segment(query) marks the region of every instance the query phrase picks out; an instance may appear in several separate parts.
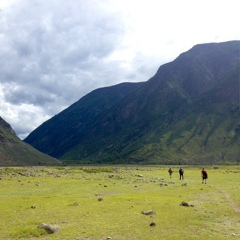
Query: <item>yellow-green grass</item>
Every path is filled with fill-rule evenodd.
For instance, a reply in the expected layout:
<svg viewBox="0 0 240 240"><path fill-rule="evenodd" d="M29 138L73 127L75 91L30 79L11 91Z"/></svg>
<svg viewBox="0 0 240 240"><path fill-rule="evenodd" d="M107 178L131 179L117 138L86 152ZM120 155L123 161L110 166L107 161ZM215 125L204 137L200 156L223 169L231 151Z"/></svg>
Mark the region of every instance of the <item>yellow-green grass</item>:
<svg viewBox="0 0 240 240"><path fill-rule="evenodd" d="M164 166L84 166L80 167L40 167L18 168L0 168L0 211L1 215L0 228L0 239L106 239L110 237L114 239L227 239L240 239L240 166L219 166L217 170L212 166L207 167L209 178L206 184L202 184L200 172L202 168L191 166L184 166L185 171L184 175L185 179L180 181L177 166L173 166L174 171L171 180L168 174L168 167ZM55 224L62 230L53 234L48 234L42 229L36 228L40 223ZM145 215L140 212L151 209L157 213L153 215ZM193 207L178 206L183 201L192 204ZM154 221L157 226L148 226Z"/></svg>

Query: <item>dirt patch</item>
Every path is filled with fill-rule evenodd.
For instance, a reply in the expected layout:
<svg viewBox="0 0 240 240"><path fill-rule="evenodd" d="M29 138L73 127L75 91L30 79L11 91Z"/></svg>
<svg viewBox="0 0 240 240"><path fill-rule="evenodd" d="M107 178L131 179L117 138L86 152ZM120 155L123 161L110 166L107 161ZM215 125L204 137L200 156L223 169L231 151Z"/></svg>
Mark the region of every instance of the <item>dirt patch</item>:
<svg viewBox="0 0 240 240"><path fill-rule="evenodd" d="M231 206L234 210L236 213L240 214L240 208L238 206L227 192L224 191L219 189L219 191L223 193Z"/></svg>

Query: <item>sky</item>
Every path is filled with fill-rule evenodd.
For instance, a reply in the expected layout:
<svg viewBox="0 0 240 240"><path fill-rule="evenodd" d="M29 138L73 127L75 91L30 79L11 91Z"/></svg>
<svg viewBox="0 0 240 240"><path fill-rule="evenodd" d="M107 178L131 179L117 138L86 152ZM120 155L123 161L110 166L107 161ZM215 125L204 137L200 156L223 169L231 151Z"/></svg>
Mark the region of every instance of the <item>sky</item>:
<svg viewBox="0 0 240 240"><path fill-rule="evenodd" d="M115 85L122 82L135 82L146 81L154 75L162 64L172 61L182 53L199 43L220 42L235 40L240 40L240 0L234 0L111 0L0 0L0 116L11 125L18 136L22 139L44 122L60 112L93 90L98 88Z"/></svg>

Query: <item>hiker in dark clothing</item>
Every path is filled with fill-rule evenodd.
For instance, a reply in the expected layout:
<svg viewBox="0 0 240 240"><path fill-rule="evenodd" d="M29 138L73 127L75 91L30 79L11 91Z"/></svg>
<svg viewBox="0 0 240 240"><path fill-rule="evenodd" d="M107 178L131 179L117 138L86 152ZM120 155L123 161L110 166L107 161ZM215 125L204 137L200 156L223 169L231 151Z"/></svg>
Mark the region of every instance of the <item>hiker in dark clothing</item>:
<svg viewBox="0 0 240 240"><path fill-rule="evenodd" d="M184 178L183 173L184 175L184 170L180 167L179 171L180 179L181 180L185 179Z"/></svg>
<svg viewBox="0 0 240 240"><path fill-rule="evenodd" d="M208 178L208 176L207 172L203 167L202 169L201 173L202 179L202 183L204 183L204 181L206 185L206 179Z"/></svg>
<svg viewBox="0 0 240 240"><path fill-rule="evenodd" d="M173 172L171 168L169 168L168 172L171 179L171 176Z"/></svg>

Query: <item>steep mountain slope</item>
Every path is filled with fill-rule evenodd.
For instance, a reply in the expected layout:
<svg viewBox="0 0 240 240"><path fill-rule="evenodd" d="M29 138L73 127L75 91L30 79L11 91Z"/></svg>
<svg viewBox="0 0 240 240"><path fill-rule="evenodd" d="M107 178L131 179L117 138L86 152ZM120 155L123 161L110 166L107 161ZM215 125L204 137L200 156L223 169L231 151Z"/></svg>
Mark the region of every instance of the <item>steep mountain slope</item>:
<svg viewBox="0 0 240 240"><path fill-rule="evenodd" d="M153 163L187 163L240 162L239 148L240 144L239 133L240 117L239 102L240 40L222 43L214 43L197 45L188 51L182 54L172 62L161 66L155 76L122 98L115 102L112 106L101 111L89 124L84 132L81 128L73 142L70 138L67 151L63 151L58 156L66 160L75 160L81 162L96 162L100 163L113 162L121 162L132 163L136 162ZM39 137L42 142L48 135ZM33 145L39 149L44 145ZM59 145L53 145L54 149L58 149ZM34 141L25 140L31 144ZM42 151L47 152L45 148L41 148ZM67 118L70 123L72 118ZM69 133L69 138L73 137ZM39 135L34 138L38 139Z"/></svg>
<svg viewBox="0 0 240 240"><path fill-rule="evenodd" d="M98 89L93 91L82 98L71 106L49 120L36 129L24 140L41 151L58 158L60 157L66 152L85 138L87 133L92 125L100 114L113 106L124 97L131 92L144 84L142 83L122 83L117 85Z"/></svg>
<svg viewBox="0 0 240 240"><path fill-rule="evenodd" d="M56 165L61 163L57 160L38 151L29 145L20 140L15 134L15 133L9 124L0 117L0 166L5 166L28 165L37 165L41 164L48 165Z"/></svg>

